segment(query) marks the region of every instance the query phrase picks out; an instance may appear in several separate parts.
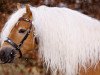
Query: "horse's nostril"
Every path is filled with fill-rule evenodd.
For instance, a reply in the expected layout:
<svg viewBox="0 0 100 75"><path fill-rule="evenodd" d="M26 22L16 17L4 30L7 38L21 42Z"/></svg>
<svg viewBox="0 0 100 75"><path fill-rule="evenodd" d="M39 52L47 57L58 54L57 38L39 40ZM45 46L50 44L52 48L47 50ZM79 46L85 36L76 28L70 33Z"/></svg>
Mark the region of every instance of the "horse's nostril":
<svg viewBox="0 0 100 75"><path fill-rule="evenodd" d="M1 57L6 54L5 53L4 51L0 51L0 57Z"/></svg>
<svg viewBox="0 0 100 75"><path fill-rule="evenodd" d="M2 48L0 52L0 60L5 63L9 63L13 61L15 56L15 50L13 48L5 47L7 48Z"/></svg>

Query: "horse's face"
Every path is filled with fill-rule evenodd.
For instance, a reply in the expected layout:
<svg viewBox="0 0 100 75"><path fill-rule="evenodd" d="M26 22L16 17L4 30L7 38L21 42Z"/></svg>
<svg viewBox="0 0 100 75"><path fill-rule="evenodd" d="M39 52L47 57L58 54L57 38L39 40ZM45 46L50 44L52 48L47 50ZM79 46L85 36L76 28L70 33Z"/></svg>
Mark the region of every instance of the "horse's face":
<svg viewBox="0 0 100 75"><path fill-rule="evenodd" d="M37 43L36 45L35 34L34 36L35 32L34 34L35 29L32 25L31 21L32 17L32 14L28 6L26 8L26 12L23 16L16 24L11 31L8 37L9 38L12 40L10 40L8 39L8 40L4 42L1 48L0 53L0 57L1 61L5 63L9 63L13 61L15 57L19 57L21 54L20 54L21 52L24 57L25 56L30 55L28 56L33 57L37 54L35 54L35 50L33 49L36 49ZM24 40L22 43L23 38ZM18 45L22 44L21 45L21 46Z"/></svg>

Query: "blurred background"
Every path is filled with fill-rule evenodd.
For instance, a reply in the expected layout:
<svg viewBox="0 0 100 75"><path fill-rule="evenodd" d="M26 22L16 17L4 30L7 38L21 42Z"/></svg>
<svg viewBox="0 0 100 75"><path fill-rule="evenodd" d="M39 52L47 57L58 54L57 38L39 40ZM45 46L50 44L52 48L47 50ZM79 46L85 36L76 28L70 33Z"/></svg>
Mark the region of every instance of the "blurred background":
<svg viewBox="0 0 100 75"><path fill-rule="evenodd" d="M24 7L24 4L29 4L35 7L42 6L40 5L45 5L51 7L66 7L71 9L76 10L82 13L97 19L100 20L100 0L0 0L0 33L2 29L7 20L12 13L17 10L17 3L21 3ZM21 61L20 65L19 63L8 64L4 65L6 64L0 64L0 75L44 75L46 74L45 67L44 69L42 65L41 67L38 63L37 65L37 61L33 60L29 62L28 62L21 60L20 63ZM49 75L48 73L47 75Z"/></svg>
<svg viewBox="0 0 100 75"><path fill-rule="evenodd" d="M3 27L5 22L6 22L8 18L13 12L17 10L17 5L16 7L17 3L19 3L23 4L23 5L28 3L32 5L33 6L37 7L41 5L45 5L51 7L56 7L54 6L59 7L67 7L81 12L85 14L100 20L100 0L0 0L0 20L1 18L0 23L0 32L2 28Z"/></svg>

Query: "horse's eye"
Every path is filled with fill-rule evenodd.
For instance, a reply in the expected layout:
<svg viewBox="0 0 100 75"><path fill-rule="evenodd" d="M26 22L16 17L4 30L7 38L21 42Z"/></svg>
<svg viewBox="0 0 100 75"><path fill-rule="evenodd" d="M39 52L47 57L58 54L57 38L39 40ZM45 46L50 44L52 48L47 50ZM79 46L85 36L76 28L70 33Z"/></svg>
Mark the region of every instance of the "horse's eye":
<svg viewBox="0 0 100 75"><path fill-rule="evenodd" d="M26 30L25 29L21 29L20 28L19 33L25 33Z"/></svg>

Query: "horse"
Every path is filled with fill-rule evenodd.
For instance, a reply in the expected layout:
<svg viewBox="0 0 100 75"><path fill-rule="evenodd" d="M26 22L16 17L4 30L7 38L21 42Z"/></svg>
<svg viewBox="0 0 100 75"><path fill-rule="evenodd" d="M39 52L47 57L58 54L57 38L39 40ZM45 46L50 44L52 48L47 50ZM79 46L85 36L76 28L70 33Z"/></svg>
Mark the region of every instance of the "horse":
<svg viewBox="0 0 100 75"><path fill-rule="evenodd" d="M7 63L13 63L17 58L21 58L20 59L24 57L26 58L30 58L34 59L35 58L40 60L43 64L44 65L46 65L46 69L49 70L50 68L51 75L55 75L59 74L64 75L100 75L100 62L99 64L100 58L100 21L88 16L81 13L77 11L68 8L62 7L64 8L54 7L48 7L43 5L38 7L34 7L27 5L26 6L26 7L21 8L14 13L13 13L9 19L6 23L1 33L1 37L3 40L1 44L0 53L0 62L4 64Z"/></svg>

